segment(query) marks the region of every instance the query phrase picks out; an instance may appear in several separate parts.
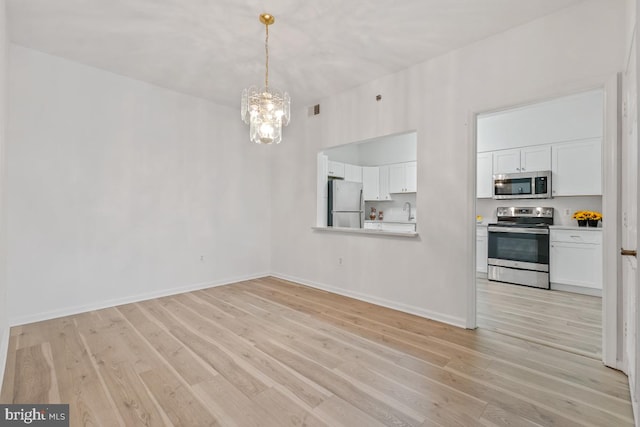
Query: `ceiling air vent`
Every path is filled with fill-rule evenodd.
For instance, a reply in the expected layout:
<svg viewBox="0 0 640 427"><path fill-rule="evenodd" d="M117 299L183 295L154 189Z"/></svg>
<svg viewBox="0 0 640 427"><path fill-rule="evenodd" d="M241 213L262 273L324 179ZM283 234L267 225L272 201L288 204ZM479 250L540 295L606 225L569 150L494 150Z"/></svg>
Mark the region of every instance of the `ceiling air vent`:
<svg viewBox="0 0 640 427"><path fill-rule="evenodd" d="M320 105L318 104L315 105L309 108L308 113L309 111L309 116L313 116L321 114L320 113Z"/></svg>

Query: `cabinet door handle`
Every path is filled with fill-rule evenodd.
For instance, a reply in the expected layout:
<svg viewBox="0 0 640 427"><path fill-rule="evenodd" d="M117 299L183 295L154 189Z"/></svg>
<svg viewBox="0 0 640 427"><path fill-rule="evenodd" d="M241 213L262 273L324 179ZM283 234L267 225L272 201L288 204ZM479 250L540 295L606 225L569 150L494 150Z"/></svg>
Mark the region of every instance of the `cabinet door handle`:
<svg viewBox="0 0 640 427"><path fill-rule="evenodd" d="M635 250L621 249L621 255L624 256L630 256L637 257L637 251Z"/></svg>

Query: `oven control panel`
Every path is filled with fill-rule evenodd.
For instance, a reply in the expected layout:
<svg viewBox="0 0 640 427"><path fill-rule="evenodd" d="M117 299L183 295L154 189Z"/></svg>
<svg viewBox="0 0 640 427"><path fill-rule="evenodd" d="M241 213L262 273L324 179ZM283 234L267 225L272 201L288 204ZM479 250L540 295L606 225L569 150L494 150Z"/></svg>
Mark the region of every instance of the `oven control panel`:
<svg viewBox="0 0 640 427"><path fill-rule="evenodd" d="M497 217L499 218L503 217L520 218L529 218L533 217L540 218L553 218L554 212L554 207L497 207Z"/></svg>

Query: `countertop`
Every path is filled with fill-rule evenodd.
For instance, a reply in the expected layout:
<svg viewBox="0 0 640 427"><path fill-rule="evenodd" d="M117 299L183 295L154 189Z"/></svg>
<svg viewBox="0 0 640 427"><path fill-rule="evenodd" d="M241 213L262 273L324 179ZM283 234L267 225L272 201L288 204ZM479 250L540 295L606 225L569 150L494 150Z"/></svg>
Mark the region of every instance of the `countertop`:
<svg viewBox="0 0 640 427"><path fill-rule="evenodd" d="M589 231L602 231L602 227L580 227L576 225L550 225L549 227L550 229L559 230L568 230ZM488 223L478 223L477 222L476 227L482 227L486 228L488 225Z"/></svg>
<svg viewBox="0 0 640 427"><path fill-rule="evenodd" d="M565 230L570 230L589 231L602 231L602 227L581 227L573 225L553 225L549 226L550 229Z"/></svg>
<svg viewBox="0 0 640 427"><path fill-rule="evenodd" d="M415 219L410 221L394 220L366 220L363 222L368 223L386 223L405 224L416 224L416 220Z"/></svg>
<svg viewBox="0 0 640 427"><path fill-rule="evenodd" d="M311 228L316 231L327 232L341 233L354 234L361 234L379 236L385 236L408 237L417 237L419 233L415 232L394 232L378 230L375 230L360 228L328 227L319 227L315 226ZM375 222L381 222L380 220Z"/></svg>

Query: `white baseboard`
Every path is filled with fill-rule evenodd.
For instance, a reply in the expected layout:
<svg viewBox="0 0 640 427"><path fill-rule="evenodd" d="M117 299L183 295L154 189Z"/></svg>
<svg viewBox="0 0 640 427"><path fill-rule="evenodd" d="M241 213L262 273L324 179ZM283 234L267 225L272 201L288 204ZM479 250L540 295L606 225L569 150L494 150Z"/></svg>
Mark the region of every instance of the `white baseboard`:
<svg viewBox="0 0 640 427"><path fill-rule="evenodd" d="M4 375L6 371L6 364L8 353L9 346L10 328L7 326L0 331L1 334L0 339L0 388L2 388L3 381L4 379Z"/></svg>
<svg viewBox="0 0 640 427"><path fill-rule="evenodd" d="M284 274L264 272L260 273L195 284L167 289L119 298L88 304L61 308L55 310L22 316L9 319L9 326L15 326L72 315L151 299L218 286L269 276L276 277L319 289L371 303L459 327L465 328L465 318L451 316L441 313L359 292L350 291L337 287ZM8 331L6 341L8 347Z"/></svg>
<svg viewBox="0 0 640 427"><path fill-rule="evenodd" d="M580 286L571 285L555 283L550 283L550 289L555 290L569 292L587 295L593 296L602 297L602 290L600 289L591 288Z"/></svg>
<svg viewBox="0 0 640 427"><path fill-rule="evenodd" d="M213 287L221 286L262 277L269 276L269 272L260 273L217 280L161 290L109 300L94 303L63 308L9 319L10 326L15 326L67 316L100 309L157 298Z"/></svg>
<svg viewBox="0 0 640 427"><path fill-rule="evenodd" d="M404 312L444 323L461 328L465 328L466 322L463 318L451 316L441 313L432 311L390 300L373 296L365 293L351 291L336 287L280 273L271 273L271 276L301 284L333 293L349 297L374 304Z"/></svg>

